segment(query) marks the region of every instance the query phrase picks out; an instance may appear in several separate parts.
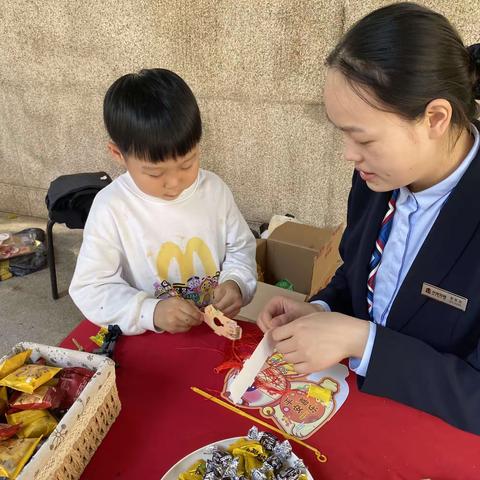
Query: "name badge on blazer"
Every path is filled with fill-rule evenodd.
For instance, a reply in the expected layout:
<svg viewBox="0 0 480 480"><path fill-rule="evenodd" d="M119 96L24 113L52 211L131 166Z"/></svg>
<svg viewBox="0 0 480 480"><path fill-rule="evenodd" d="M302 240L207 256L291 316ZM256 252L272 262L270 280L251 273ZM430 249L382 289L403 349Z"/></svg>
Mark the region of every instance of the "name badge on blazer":
<svg viewBox="0 0 480 480"><path fill-rule="evenodd" d="M467 298L457 295L448 291L435 286L424 282L422 286L421 294L426 296L432 299L449 305L460 310L465 311L467 306L468 300Z"/></svg>

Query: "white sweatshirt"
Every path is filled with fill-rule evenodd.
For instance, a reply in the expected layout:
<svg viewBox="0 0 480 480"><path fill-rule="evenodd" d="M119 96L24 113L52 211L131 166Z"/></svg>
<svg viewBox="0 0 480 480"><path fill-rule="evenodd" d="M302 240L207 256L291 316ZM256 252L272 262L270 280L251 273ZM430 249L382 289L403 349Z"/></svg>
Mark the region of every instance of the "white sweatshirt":
<svg viewBox="0 0 480 480"><path fill-rule="evenodd" d="M199 306L208 304L217 281L233 280L240 286L244 305L251 301L256 287L255 239L240 212L228 187L218 176L211 172L200 169L197 181L176 199L169 201L145 194L136 185L128 173L123 174L96 195L83 232L83 240L69 292L74 302L87 318L98 325L118 324L125 334L138 334L148 330L154 331L153 314L160 295L173 286L186 298L193 298Z"/></svg>

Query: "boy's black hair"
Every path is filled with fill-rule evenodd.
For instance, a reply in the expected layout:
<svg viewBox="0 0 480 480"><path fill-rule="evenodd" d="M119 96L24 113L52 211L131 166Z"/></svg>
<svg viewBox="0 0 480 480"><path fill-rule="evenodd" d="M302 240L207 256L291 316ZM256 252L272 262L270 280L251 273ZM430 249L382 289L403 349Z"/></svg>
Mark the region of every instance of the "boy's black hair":
<svg viewBox="0 0 480 480"><path fill-rule="evenodd" d="M425 7L412 3L397 3L376 10L360 20L347 32L327 58L326 64L331 67L338 68L359 95L366 101L363 88L372 91L386 111L394 112L410 120L416 120L422 117L429 102L437 98L447 99L452 107L452 123L458 127L467 127L477 114L477 105L475 100L480 94L479 82L480 56L478 45L466 48L457 32L445 17Z"/></svg>
<svg viewBox="0 0 480 480"><path fill-rule="evenodd" d="M201 117L197 102L190 88L177 74L165 69L156 68L154 69L144 69L136 73L127 74L116 80L109 88L104 99L104 123L111 138L125 157L132 155L140 159L154 163L185 155L200 142L202 131Z"/></svg>

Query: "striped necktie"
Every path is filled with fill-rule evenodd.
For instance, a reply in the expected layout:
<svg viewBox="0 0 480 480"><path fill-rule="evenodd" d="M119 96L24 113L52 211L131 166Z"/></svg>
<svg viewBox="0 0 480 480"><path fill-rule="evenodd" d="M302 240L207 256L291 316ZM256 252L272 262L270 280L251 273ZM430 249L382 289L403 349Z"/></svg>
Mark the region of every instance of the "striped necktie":
<svg viewBox="0 0 480 480"><path fill-rule="evenodd" d="M391 231L396 204L399 192L399 189L393 191L392 195L388 203L388 207L387 212L383 218L378 238L376 241L375 245L369 265L370 269L367 282L367 300L368 312L371 320L373 321L373 304L376 275L381 262L383 251Z"/></svg>

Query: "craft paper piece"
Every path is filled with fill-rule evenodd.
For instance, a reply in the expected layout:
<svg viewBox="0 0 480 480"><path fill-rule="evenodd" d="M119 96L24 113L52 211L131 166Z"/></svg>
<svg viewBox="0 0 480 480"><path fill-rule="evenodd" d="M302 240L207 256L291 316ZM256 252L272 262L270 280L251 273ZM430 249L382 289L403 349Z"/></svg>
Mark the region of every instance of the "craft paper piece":
<svg viewBox="0 0 480 480"><path fill-rule="evenodd" d="M271 336L271 332L269 331L265 333L263 338L258 345L250 358L245 361L242 369L234 379L229 387L230 399L237 404L241 401L242 397L248 389L253 383L256 377L269 357L273 354L274 348L274 343Z"/></svg>
<svg viewBox="0 0 480 480"><path fill-rule="evenodd" d="M249 377L242 385L240 399L237 392L235 398L242 409L257 410L265 418L271 419L278 427L287 433L303 440L312 436L320 428L335 415L348 397L349 389L346 379L349 373L347 367L342 364L335 365L325 370L307 375L299 374L295 371L294 366L285 360L282 354L275 352L267 360L253 380ZM238 369L231 369L226 376L222 396L228 400L233 401L231 393L237 378L240 374ZM246 392L242 388L248 383Z"/></svg>
<svg viewBox="0 0 480 480"><path fill-rule="evenodd" d="M242 335L242 331L241 327L237 323L237 322L225 316L222 312L211 305L210 305L205 308L204 316L204 320L214 331L217 335L226 337L232 340L236 340L240 339Z"/></svg>

